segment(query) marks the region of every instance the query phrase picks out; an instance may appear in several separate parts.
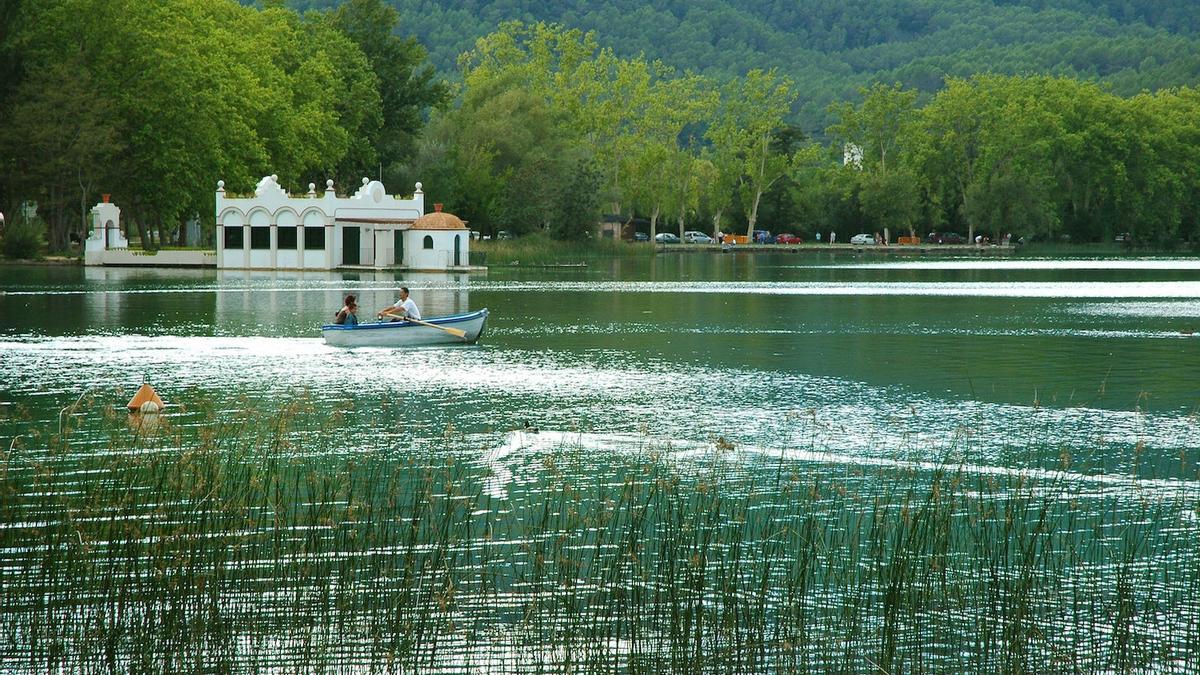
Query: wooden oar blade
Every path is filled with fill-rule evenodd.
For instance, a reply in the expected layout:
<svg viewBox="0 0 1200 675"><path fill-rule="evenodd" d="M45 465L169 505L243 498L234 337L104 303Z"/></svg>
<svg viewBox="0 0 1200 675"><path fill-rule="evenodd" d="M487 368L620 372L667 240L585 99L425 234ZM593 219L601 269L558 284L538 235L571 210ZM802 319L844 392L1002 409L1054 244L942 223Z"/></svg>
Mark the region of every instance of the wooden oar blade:
<svg viewBox="0 0 1200 675"><path fill-rule="evenodd" d="M443 326L410 317L407 317L407 321L444 331L461 339L466 339L466 332L460 329Z"/></svg>

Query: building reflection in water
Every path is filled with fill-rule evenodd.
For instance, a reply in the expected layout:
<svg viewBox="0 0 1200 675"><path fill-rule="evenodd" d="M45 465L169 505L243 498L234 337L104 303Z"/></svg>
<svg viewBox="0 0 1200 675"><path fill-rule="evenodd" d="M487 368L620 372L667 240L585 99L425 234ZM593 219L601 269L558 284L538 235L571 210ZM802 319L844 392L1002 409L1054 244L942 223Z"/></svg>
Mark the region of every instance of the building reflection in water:
<svg viewBox="0 0 1200 675"><path fill-rule="evenodd" d="M377 312L396 302L400 285L407 286L424 317L449 315L479 309L471 306L467 274L408 273L385 270L364 270L355 272L86 267L84 271L87 288L82 297L82 311L89 324L126 332L184 335L267 336L317 336L321 325L332 320L348 292L358 296L360 322L374 321Z"/></svg>
<svg viewBox="0 0 1200 675"><path fill-rule="evenodd" d="M248 323L251 317L258 317L258 322L283 326L296 324L298 328L306 325L314 330L324 323L329 323L342 305L346 294L353 293L358 297L360 323L375 320L376 313L397 302L399 286L407 286L423 317L433 317L471 311L467 274L403 273L388 271L321 272L313 271L217 270L216 319L219 326L230 328Z"/></svg>

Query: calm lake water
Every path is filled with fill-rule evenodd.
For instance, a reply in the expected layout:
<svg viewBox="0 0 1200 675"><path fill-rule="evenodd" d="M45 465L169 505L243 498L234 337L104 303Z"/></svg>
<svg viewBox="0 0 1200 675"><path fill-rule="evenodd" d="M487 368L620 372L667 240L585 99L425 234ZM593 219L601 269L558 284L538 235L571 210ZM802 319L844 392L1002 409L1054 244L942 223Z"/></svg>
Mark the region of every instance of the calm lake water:
<svg viewBox="0 0 1200 675"><path fill-rule="evenodd" d="M1043 260L884 261L782 256L683 255L595 264L581 272L492 270L488 275L457 276L379 273L320 274L29 267L0 268L0 389L5 403L29 406L35 419L49 420L86 390L110 392L115 402L147 380L171 403L184 402L191 387L224 399L285 400L303 390L331 406L348 401L365 413L381 395L406 402L393 421L417 436L439 436L448 424L469 434L505 431L529 422L543 429L612 435L648 433L658 439L699 442L721 435L741 446L777 449L808 442L809 429L795 420L797 413L837 427L819 445L852 457L940 457L969 429L973 463L1019 468L1057 463L1059 452L1031 457L1023 439L1045 437L1089 459L1089 472L1149 473L1159 477L1194 478L1194 467L1179 468L1178 450L1200 446L1194 414L1200 404L1200 260L1047 261ZM475 347L408 351L325 347L317 326L331 317L345 292L358 292L365 315L389 304L399 283L409 284L426 317L487 306L492 311L485 338ZM1157 450L1141 467L1130 466L1128 450L1140 442Z"/></svg>
<svg viewBox="0 0 1200 675"><path fill-rule="evenodd" d="M653 258L593 262L586 270L494 269L483 275L323 273L0 267L0 440L5 448L34 429L55 432L64 409L86 395L120 408L142 381L153 383L178 424L199 424L196 401L215 400L219 418L250 408L273 411L300 397L314 420L344 414L339 432L321 442L321 453L352 457L356 452L437 447L451 434L460 440L451 452L486 497L537 506L547 455L565 446L585 451L588 465L575 470L620 481L633 455L650 449L670 459L669 473L687 477L708 468L710 449L723 449L742 492L764 486L782 472L832 480L887 468L924 482L939 464L958 466L968 480L1035 476L1111 515L1146 501L1171 503L1194 515L1200 483L1200 259L902 259L813 255L662 255ZM491 312L485 335L477 346L407 350L331 348L318 333L348 291L358 293L364 317L391 303L398 285L406 284L426 317L487 307ZM1196 619L1195 579L1162 581L1170 564L1151 546L1138 567L1156 582L1137 600L1150 616ZM896 660L902 670L1007 667L969 650L921 643L929 661ZM504 659L413 662L424 669L519 669L529 645L504 644ZM1197 663L1193 638L1174 652L1140 661L1138 667L1189 672ZM900 478L859 487L872 495L905 484ZM1153 540L1168 539L1180 522L1157 523ZM847 659L838 666L869 671L871 659ZM1053 669L1052 654L1019 663ZM1142 630L1170 633L1162 617ZM754 668L788 669L769 658ZM11 512L3 519L19 527L23 516ZM9 627L15 645L26 628ZM540 433L512 433L529 423ZM538 663L555 663L543 650Z"/></svg>

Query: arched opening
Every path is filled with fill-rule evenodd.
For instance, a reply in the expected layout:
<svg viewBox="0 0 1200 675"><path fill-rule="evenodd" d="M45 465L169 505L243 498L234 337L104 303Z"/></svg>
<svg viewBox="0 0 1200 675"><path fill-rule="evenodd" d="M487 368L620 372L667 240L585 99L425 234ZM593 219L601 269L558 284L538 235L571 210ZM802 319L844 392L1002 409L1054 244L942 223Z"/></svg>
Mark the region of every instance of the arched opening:
<svg viewBox="0 0 1200 675"><path fill-rule="evenodd" d="M434 244L433 239L431 235L425 235L423 239L423 248L427 250L431 250L434 248Z"/></svg>
<svg viewBox="0 0 1200 675"><path fill-rule="evenodd" d="M460 266L461 244L460 239L462 235L455 235L454 241L453 260L453 266Z"/></svg>

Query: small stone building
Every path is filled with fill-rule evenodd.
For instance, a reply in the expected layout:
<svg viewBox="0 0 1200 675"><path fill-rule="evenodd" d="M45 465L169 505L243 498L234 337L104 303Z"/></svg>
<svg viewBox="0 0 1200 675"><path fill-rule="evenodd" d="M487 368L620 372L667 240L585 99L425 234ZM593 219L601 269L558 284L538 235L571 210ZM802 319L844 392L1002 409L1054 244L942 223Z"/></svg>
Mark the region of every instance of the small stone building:
<svg viewBox="0 0 1200 675"><path fill-rule="evenodd" d="M85 263L91 265L103 264L104 252L113 249L128 249L129 244L120 229L120 209L114 204L109 201L109 194L103 194L101 203L96 204L91 210L93 225L88 237L84 243L84 251Z"/></svg>
<svg viewBox="0 0 1200 675"><path fill-rule="evenodd" d="M425 215L423 187L417 182L412 197L405 199L388 195L382 183L363 178L361 187L350 197L337 197L330 179L321 195L310 183L306 195L291 196L279 184L276 176L266 176L258 183L253 196L240 197L227 195L221 180L216 193L217 268L268 269L404 268L414 270L467 270L469 254L469 233L463 221L441 210Z"/></svg>

